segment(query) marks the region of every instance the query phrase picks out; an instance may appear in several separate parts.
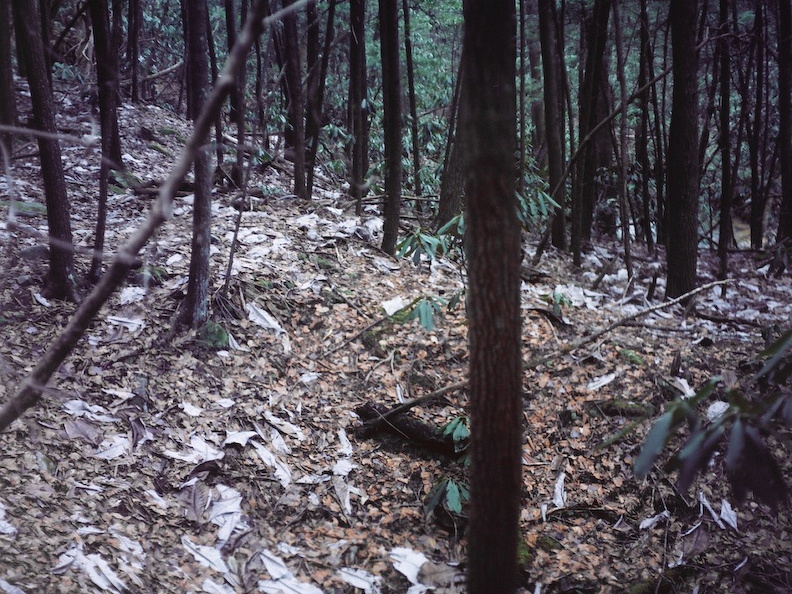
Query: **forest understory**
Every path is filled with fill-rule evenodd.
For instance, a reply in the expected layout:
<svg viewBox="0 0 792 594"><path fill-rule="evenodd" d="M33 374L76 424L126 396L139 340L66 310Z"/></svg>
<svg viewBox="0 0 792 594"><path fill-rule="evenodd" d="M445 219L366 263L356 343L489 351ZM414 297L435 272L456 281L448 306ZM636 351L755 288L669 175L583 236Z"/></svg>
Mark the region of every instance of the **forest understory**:
<svg viewBox="0 0 792 594"><path fill-rule="evenodd" d="M236 218L235 193L217 184L213 191L213 320L231 336L230 346L218 350L207 333L171 334L170 329L186 285L190 245L191 195L177 197L175 212L141 256L144 266L133 272L47 388L44 399L0 437L0 592L425 592L464 592L465 517L445 501L430 511L426 503L442 479L464 485L468 468L453 457L385 431L359 436L358 408L369 403L389 407L465 380L468 360L464 306L436 314L432 331L393 312L423 297L449 299L465 285L464 263L440 257L431 262L390 258L377 249L382 220L373 200L359 218L336 180L319 175L315 200L294 199L288 163L278 158L252 175L250 209L243 213L228 291L222 292ZM691 311L677 305L641 317L525 373L521 577L524 592L792 592L790 515L749 501L739 507L730 495L719 457L689 493L681 493L659 471L637 482L631 466L652 421L669 401L718 374L733 371L747 389L767 326L787 324L792 314L791 277L772 278L758 253L732 253L732 281L722 298L719 287L702 294ZM586 253L581 270L573 267L567 254L549 251L535 270L527 267L539 238L526 235L522 293L524 359L551 352L659 301L663 294L662 257L634 254L640 272L632 285L617 263L594 291L592 284L619 248L604 239ZM0 398L7 400L69 318L75 304L46 300L38 294L47 268L46 225L38 159L32 142L12 164L10 180L0 182L4 214L10 197L17 201L18 227L0 226ZM164 179L191 130L189 123L158 107L125 105L118 112L126 167L143 184ZM61 140L77 246L91 246L95 217L100 148L76 141L99 126L82 104L60 89L60 126L72 139ZM112 251L140 224L152 202L152 194L123 187L109 196L106 246ZM467 395L461 388L412 408L408 414L430 426L442 427L466 411ZM699 283L715 280L718 258L705 250L699 262ZM645 299L656 271L661 271L653 302ZM736 529L731 521L725 501L736 509ZM87 269L90 256L78 256L79 269Z"/></svg>

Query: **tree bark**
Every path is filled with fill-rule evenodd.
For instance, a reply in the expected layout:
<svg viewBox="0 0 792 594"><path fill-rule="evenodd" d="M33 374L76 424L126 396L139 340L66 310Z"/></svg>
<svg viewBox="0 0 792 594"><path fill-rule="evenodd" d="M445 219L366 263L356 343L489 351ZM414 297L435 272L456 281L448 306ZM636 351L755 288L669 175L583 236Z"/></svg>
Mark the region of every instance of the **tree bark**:
<svg viewBox="0 0 792 594"><path fill-rule="evenodd" d="M667 254L667 281L666 298L673 298L691 291L696 285L698 226L699 169L698 148L698 62L696 48L696 21L698 5L698 0L671 0L669 16L671 26L673 71L672 113L669 134L668 157L668 212L669 220Z"/></svg>
<svg viewBox="0 0 792 594"><path fill-rule="evenodd" d="M402 6L404 22L405 58L405 62L407 73L411 131L413 166L413 190L416 196L422 196L422 185L420 175L421 164L420 153L420 148L418 134L418 119L414 75L413 54L412 47L410 23L410 10L408 0L402 0Z"/></svg>
<svg viewBox="0 0 792 594"><path fill-rule="evenodd" d="M383 125L385 152L385 194L382 250L390 255L394 255L398 234L401 199L401 179L402 175L401 158L402 152L401 131L402 125L399 41L398 24L398 7L397 0L379 0L380 32L383 85Z"/></svg>
<svg viewBox="0 0 792 594"><path fill-rule="evenodd" d="M191 247L191 255L187 293L177 320L177 325L185 325L197 328L203 325L209 318L209 287L211 228L211 182L210 159L207 149L203 146L196 154L194 165L195 183L193 205L193 223ZM188 35L189 59L187 67L194 119L200 114L206 101L209 77L207 27L208 11L206 0L190 0L190 6L187 29Z"/></svg>
<svg viewBox="0 0 792 594"><path fill-rule="evenodd" d="M754 31L756 50L755 59L756 63L755 96L753 112L752 129L749 138L749 154L751 173L751 205L750 210L751 246L755 249L761 249L764 241L764 215L766 204L766 199L762 189L762 175L760 165L760 145L763 139L762 133L763 123L763 98L766 79L764 74L765 56L765 40L764 15L765 9L763 0L755 0L755 11ZM747 72L745 77L748 81L751 73ZM746 105L748 101L747 96L742 99Z"/></svg>
<svg viewBox="0 0 792 594"><path fill-rule="evenodd" d="M552 245L564 251L567 246L565 212L564 213L565 192L557 187L563 183L563 126L561 113L563 102L561 87L561 79L558 66L557 44L552 6L552 0L539 0L538 6L539 20L539 31L542 54L544 106L544 114L549 173L549 188L559 206L555 210L552 226Z"/></svg>
<svg viewBox="0 0 792 594"><path fill-rule="evenodd" d="M628 204L628 147L627 138L628 116L628 97L625 76L626 62L618 0L613 3L613 17L617 58L617 76L620 90L621 112L619 131L619 206L622 237L622 243L624 250L624 260L628 278L632 278L633 272L631 250L630 215Z"/></svg>
<svg viewBox="0 0 792 594"><path fill-rule="evenodd" d="M306 8L307 18L307 34L306 63L307 77L305 99L305 127L306 175L306 197L311 198L314 162L311 157L311 148L314 144L314 137L318 136L320 125L322 105L318 103L320 67L319 56L319 37L320 31L318 10L315 2L309 2Z"/></svg>
<svg viewBox="0 0 792 594"><path fill-rule="evenodd" d="M435 230L440 229L461 212L464 204L465 183L464 176L464 136L458 132L458 123L462 118L462 109L465 107L461 99L464 82L464 72L466 59L463 47L459 62L457 78L451 105L448 127L448 133L442 173L437 215L432 225Z"/></svg>
<svg viewBox="0 0 792 594"><path fill-rule="evenodd" d="M607 40L608 23L612 0L595 0L591 20L584 74L580 91L580 113L579 136L581 140L591 132L600 120L603 109L608 107L603 104L604 95L603 84L605 78L605 47ZM594 183L597 169L602 160L601 137L608 141L610 137L609 131L603 128L588 146L584 147L582 155L578 162L577 175L573 188L572 211L572 233L571 244L575 266L580 266L582 245L590 236L595 196Z"/></svg>
<svg viewBox="0 0 792 594"><path fill-rule="evenodd" d="M652 228L650 184L651 167L649 158L650 122L649 111L650 105L651 91L648 87L640 93L640 122L638 136L636 143L636 159L640 167L641 185L641 202L642 210L640 226L643 232L648 251L654 255L656 251ZM647 0L641 0L640 15L640 48L638 85L640 89L646 86L649 79L650 63L652 56L652 49L650 44L649 25L647 9Z"/></svg>
<svg viewBox="0 0 792 594"><path fill-rule="evenodd" d="M230 100L229 121L236 124L237 128L236 132L237 136L236 157L230 176L237 188L241 188L243 183L243 175L246 131L245 120L245 94L246 72L244 65L230 94ZM228 47L229 53L236 43L237 31L237 21L234 0L225 0L225 13Z"/></svg>
<svg viewBox="0 0 792 594"><path fill-rule="evenodd" d="M94 253L88 277L91 282L95 282L101 274L102 254L105 236L106 210L110 170L123 170L121 155L120 135L118 125L117 109L118 105L118 55L113 50L110 33L107 5L104 0L89 0L88 4L93 32L95 51L102 145L102 162L100 166L99 193L94 244Z"/></svg>
<svg viewBox="0 0 792 594"><path fill-rule="evenodd" d="M781 204L778 229L776 240L779 243L792 239L792 0L778 0L778 26L779 110L780 120L778 136L778 142L780 146L781 178Z"/></svg>
<svg viewBox="0 0 792 594"><path fill-rule="evenodd" d="M10 126L17 126L17 116L11 42L11 34L2 34L0 38L0 124ZM11 0L0 0L0 31L8 32L12 31ZM6 157L10 159L13 145L13 135L0 133L0 157Z"/></svg>
<svg viewBox="0 0 792 594"><path fill-rule="evenodd" d="M476 81L476 85L463 85L462 134L466 136L467 245L469 268L468 306L470 351L471 471L471 507L468 537L468 591L472 594L512 594L516 589L521 477L521 323L519 290L520 231L516 210L516 186L514 157L517 146L516 87L516 19L514 2L510 0L465 0L464 5L464 50L466 66L463 76L466 81Z"/></svg>
<svg viewBox="0 0 792 594"><path fill-rule="evenodd" d="M365 0L350 0L350 56L349 60L350 78L350 91L349 95L350 109L350 126L353 140L350 188L351 195L356 202L356 215L362 214L362 198L367 192L367 186L365 178L367 172L368 128L366 121L369 112L367 94L365 43Z"/></svg>
<svg viewBox="0 0 792 594"><path fill-rule="evenodd" d="M37 140L40 154L49 232L50 265L44 288L44 295L51 298L77 300L77 285L73 264L73 246L70 219L70 210L56 125L54 105L49 78L49 68L41 33L41 21L38 2L29 2L22 0L13 0L14 19L20 25L17 31L23 38L23 44L28 50L27 72L33 108L34 127L52 136L39 136Z"/></svg>
<svg viewBox="0 0 792 594"><path fill-rule="evenodd" d="M335 34L335 17L337 0L330 0L320 69L318 77L316 95L316 104L309 121L310 126L306 134L308 145L307 190L308 197L312 195L314 172L318 148L327 75L329 64L329 57Z"/></svg>
<svg viewBox="0 0 792 594"><path fill-rule="evenodd" d="M139 63L140 53L140 39L143 23L143 8L141 0L129 0L128 15L128 37L127 54L130 65L131 73L131 98L133 103L138 103L141 97L140 82L140 67Z"/></svg>
<svg viewBox="0 0 792 594"><path fill-rule="evenodd" d="M731 168L730 101L730 78L731 64L730 57L729 4L728 0L720 0L719 7L720 28L719 35L720 77L720 148L722 169L718 251L719 259L719 280L725 280L728 275L728 248L732 241L733 233L732 229L731 210L733 199L732 172ZM725 295L726 285L722 285L721 292Z"/></svg>
<svg viewBox="0 0 792 594"><path fill-rule="evenodd" d="M288 117L293 136L294 166L294 194L301 198L306 198L305 159L305 151L304 96L302 86L300 53L298 35L296 10L291 10L283 18L286 54L285 59L285 78L289 93ZM293 6L295 0L283 0L284 8Z"/></svg>

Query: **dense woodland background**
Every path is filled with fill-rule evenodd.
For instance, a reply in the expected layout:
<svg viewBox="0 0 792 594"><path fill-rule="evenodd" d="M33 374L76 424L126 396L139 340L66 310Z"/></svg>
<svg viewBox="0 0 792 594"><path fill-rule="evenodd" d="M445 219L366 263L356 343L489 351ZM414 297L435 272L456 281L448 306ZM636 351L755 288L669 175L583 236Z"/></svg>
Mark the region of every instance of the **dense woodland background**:
<svg viewBox="0 0 792 594"><path fill-rule="evenodd" d="M9 349L2 349L5 502L0 498L0 589L7 591L404 591L408 587L472 592L551 591L685 591L733 585L735 591L790 591L789 576L783 424L792 422L789 266L792 226L792 1L521 0L517 2L156 0L0 2L0 94L4 261L0 321ZM751 546L740 541L730 500L743 504L750 493ZM676 452L663 471L654 466L669 443ZM723 498L719 517L706 498ZM256 492L261 481L272 482L273 493ZM699 498L687 495L702 473Z"/></svg>

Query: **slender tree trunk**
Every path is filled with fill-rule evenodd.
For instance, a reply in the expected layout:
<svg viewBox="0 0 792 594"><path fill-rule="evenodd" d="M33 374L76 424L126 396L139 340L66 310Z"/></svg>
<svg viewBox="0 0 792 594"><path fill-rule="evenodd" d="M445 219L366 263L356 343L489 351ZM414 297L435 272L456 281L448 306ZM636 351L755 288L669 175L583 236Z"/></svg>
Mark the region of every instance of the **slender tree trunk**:
<svg viewBox="0 0 792 594"><path fill-rule="evenodd" d="M530 23L531 27L526 33L528 64L528 72L534 88L542 86L543 82L541 70L542 66L541 59L541 44L537 18L538 4L537 0L526 0L526 28ZM531 154L537 167L541 170L548 168L548 160L546 139L547 135L545 128L544 103L542 97L534 93L534 97L530 105L530 116L532 124L531 147Z"/></svg>
<svg viewBox="0 0 792 594"><path fill-rule="evenodd" d="M592 15L585 70L580 95L580 113L579 136L580 140L586 137L598 123L603 110L608 105L603 105L604 96L603 83L605 79L605 57L604 52L607 40L608 22L612 0L595 0ZM583 147L583 152L578 162L577 175L574 185L572 207L572 247L574 264L579 267L582 261L581 256L583 244L590 236L595 196L595 178L597 169L602 160L602 142L609 142L610 134L607 129L602 129L587 147Z"/></svg>
<svg viewBox="0 0 792 594"><path fill-rule="evenodd" d="M464 75L466 56L463 48L459 63L458 73L450 110L447 141L442 173L437 215L432 225L434 229L440 229L460 213L463 207L465 190L464 169L464 160L465 140L464 135L458 133L458 123L462 118L462 110L466 107L461 99L464 82Z"/></svg>
<svg viewBox="0 0 792 594"><path fill-rule="evenodd" d="M614 0L613 4L615 40L617 57L617 76L619 84L621 107L621 114L619 132L620 145L619 166L619 205L623 246L624 250L624 259L628 278L632 278L633 273L631 250L630 214L628 206L628 146L627 142L628 114L628 95L625 77L626 63L624 52L624 46L619 8L619 0Z"/></svg>
<svg viewBox="0 0 792 594"><path fill-rule="evenodd" d="M231 180L236 187L241 188L243 183L246 127L245 122L245 97L246 71L244 63L242 69L230 94L230 100L229 121L236 124L237 144L235 161L231 171ZM236 42L237 34L237 20L234 0L225 0L225 11L228 51L230 52Z"/></svg>
<svg viewBox="0 0 792 594"><path fill-rule="evenodd" d="M404 35L405 43L405 63L407 71L408 88L411 130L412 151L413 163L413 190L416 196L420 196L423 194L420 173L421 165L420 150L418 134L418 120L414 76L413 54L412 47L410 23L410 12L408 0L402 0L402 5L405 31Z"/></svg>
<svg viewBox="0 0 792 594"><path fill-rule="evenodd" d="M563 136L561 82L558 66L557 45L552 7L552 0L539 0L538 6L539 20L539 31L541 43L544 83L543 87L544 97L544 113L549 172L549 184L551 192L559 206L555 210L552 226L552 243L557 249L565 250L567 246L565 213L564 209L565 192L557 186L563 183Z"/></svg>
<svg viewBox="0 0 792 594"><path fill-rule="evenodd" d="M379 0L380 34L383 83L383 124L385 151L385 199L382 248L384 252L394 255L398 237L401 197L401 179L402 175L401 160L402 151L401 132L401 87L397 0Z"/></svg>
<svg viewBox="0 0 792 594"><path fill-rule="evenodd" d="M469 269L468 308L470 352L471 468L471 508L468 535L468 593L473 594L514 594L517 583L517 552L521 483L522 416L520 281L520 231L516 210L516 191L514 157L517 146L516 87L516 24L515 5L512 0L465 0L464 5L465 29L465 81L476 81L477 85L463 84L463 101L467 106L462 112L461 133L466 136L467 242Z"/></svg>
<svg viewBox="0 0 792 594"><path fill-rule="evenodd" d="M318 11L315 2L309 2L306 7L307 21L307 41L306 62L307 78L305 100L306 196L310 199L313 183L313 173L314 163L311 157L311 148L314 144L314 138L318 136L320 127L322 106L318 102L320 69L319 54L319 37L320 31Z"/></svg>
<svg viewBox="0 0 792 594"><path fill-rule="evenodd" d="M518 160L517 175L517 192L523 196L525 192L525 179L527 151L526 129L527 125L526 102L526 78L527 74L526 61L526 0L516 0L519 8L518 33L518 49L519 67L518 74L519 80L518 103L518 147L517 156Z"/></svg>
<svg viewBox="0 0 792 594"><path fill-rule="evenodd" d="M667 77L663 77L660 93L655 82L651 88L651 98L653 109L653 129L655 164L654 173L656 191L656 205L657 243L661 245L667 245L668 237L668 210L666 177L667 165L665 157L667 153L667 139L665 134L666 126L666 99ZM668 55L668 35L666 34L663 46L663 63L667 63ZM652 80L655 75L652 60L647 61L649 68L649 76Z"/></svg>
<svg viewBox="0 0 792 594"><path fill-rule="evenodd" d="M778 28L779 110L780 120L778 136L778 142L780 146L781 178L781 203L778 230L776 240L779 243L792 239L792 0L778 0Z"/></svg>
<svg viewBox="0 0 792 594"><path fill-rule="evenodd" d="M197 328L205 324L209 316L209 288L211 229L211 182L210 159L208 151L204 148L198 151L194 165L195 183L193 206L193 223L190 266L187 293L177 323ZM209 76L207 28L208 10L206 0L190 0L188 31L189 60L187 67L190 83L189 87L193 94L191 101L194 120L200 114L207 97Z"/></svg>
<svg viewBox="0 0 792 594"><path fill-rule="evenodd" d="M288 110L290 126L293 132L294 166L294 194L301 198L306 198L305 159L305 151L304 96L302 86L301 65L296 11L290 11L283 17L286 54L285 58L286 80L289 91L289 103ZM294 0L284 0L284 8L294 5Z"/></svg>
<svg viewBox="0 0 792 594"><path fill-rule="evenodd" d="M211 77L210 80L210 87L216 83L219 71L216 51L212 26L207 10L205 25ZM215 140L216 162L218 168L224 163L223 149L224 145L223 140L223 121L222 114L218 113L214 121Z"/></svg>
<svg viewBox="0 0 792 594"><path fill-rule="evenodd" d="M0 124L10 126L17 126L17 116L12 56L11 34L2 34L0 38ZM8 32L12 31L11 0L0 0L0 31ZM9 134L0 134L0 157L7 156L10 160L13 144L13 136Z"/></svg>
<svg viewBox="0 0 792 594"><path fill-rule="evenodd" d="M350 72L350 91L349 95L351 128L353 140L350 191L356 202L356 214L362 214L362 199L367 192L367 186L365 178L367 172L368 128L366 122L368 111L365 45L365 0L350 0L350 27L351 25L349 66Z"/></svg>
<svg viewBox="0 0 792 594"><path fill-rule="evenodd" d="M35 128L52 135L37 138L40 156L48 221L50 265L43 292L49 298L77 300L77 285L73 263L73 245L70 221L70 210L55 117L55 113L49 76L49 68L41 33L41 20L38 3L21 0L12 0L15 21L19 23L18 34L22 36L24 46L29 50L26 67L33 109L33 121Z"/></svg>
<svg viewBox="0 0 792 594"><path fill-rule="evenodd" d="M96 60L98 91L102 137L107 139L108 149L106 156L111 161L110 165L112 169L119 170L123 168L121 154L120 136L118 125L117 110L119 101L118 84L118 54L114 50L113 36L110 29L107 5L104 0L88 0L90 14L93 32Z"/></svg>
<svg viewBox="0 0 792 594"><path fill-rule="evenodd" d="M719 44L720 48L720 147L722 171L718 250L719 260L719 279L726 279L728 275L728 248L732 240L732 232L731 210L733 195L731 163L730 108L730 76L731 62L730 57L729 4L728 0L720 0L719 12L720 18ZM721 292L725 297L726 285L722 285Z"/></svg>
<svg viewBox="0 0 792 594"><path fill-rule="evenodd" d="M307 174L307 195L312 196L314 172L319 142L323 107L330 52L333 43L335 32L335 17L337 0L330 0L328 11L327 22L319 75L315 109L312 115L311 124L314 128L305 134L309 143L308 148L309 152Z"/></svg>
<svg viewBox="0 0 792 594"><path fill-rule="evenodd" d="M696 48L696 21L698 6L698 0L671 0L669 17L672 32L673 78L672 112L669 135L668 162L669 239L667 249L667 298L675 298L695 288L697 275L698 209L699 181L698 136L698 62Z"/></svg>
<svg viewBox="0 0 792 594"><path fill-rule="evenodd" d="M749 153L751 173L751 206L750 210L751 246L755 249L762 249L764 236L764 214L766 203L761 191L760 146L762 139L763 115L763 93L766 82L764 74L765 57L764 22L764 0L755 0L755 15L754 32L756 48L756 60L755 99L753 113L752 129L749 140ZM750 72L746 72L746 81L750 80ZM748 103L747 96L743 102Z"/></svg>
<svg viewBox="0 0 792 594"><path fill-rule="evenodd" d="M140 57L140 39L143 23L143 8L141 0L129 0L128 15L128 44L127 49L131 72L131 98L133 103L138 103L141 97L140 86L140 67L139 63Z"/></svg>
<svg viewBox="0 0 792 594"><path fill-rule="evenodd" d="M636 157L640 167L641 182L642 228L649 253L655 254L656 250L652 228L650 184L649 135L650 118L649 114L651 91L648 87L641 93L640 100L641 112L638 138L636 144ZM650 66L649 62L652 58L652 49L650 44L649 27L647 8L647 0L641 0L640 19L640 57L638 87L642 88L648 84Z"/></svg>

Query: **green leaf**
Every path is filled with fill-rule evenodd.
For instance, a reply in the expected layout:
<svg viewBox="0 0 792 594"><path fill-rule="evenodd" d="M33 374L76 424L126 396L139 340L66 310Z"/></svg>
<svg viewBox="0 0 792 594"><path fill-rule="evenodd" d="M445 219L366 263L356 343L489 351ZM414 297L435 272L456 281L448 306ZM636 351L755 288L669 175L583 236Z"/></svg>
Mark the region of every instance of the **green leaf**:
<svg viewBox="0 0 792 594"><path fill-rule="evenodd" d="M687 491L698 473L707 465L715 448L720 441L725 431L722 423L709 428L705 431L701 431L691 436L686 445L680 453L679 458L681 462L681 466L678 481L678 488L683 492Z"/></svg>
<svg viewBox="0 0 792 594"><path fill-rule="evenodd" d="M456 308L460 301L463 293L463 291L459 290L454 293L447 306L449 310Z"/></svg>
<svg viewBox="0 0 792 594"><path fill-rule="evenodd" d="M648 435L641 451L634 465L634 473L639 478L643 478L648 475L655 461L661 453L669 437L673 426L674 416L673 412L666 412L653 426Z"/></svg>
<svg viewBox="0 0 792 594"><path fill-rule="evenodd" d="M459 487L456 482L448 480L446 487L446 505L449 511L460 515L462 511L462 501Z"/></svg>
<svg viewBox="0 0 792 594"><path fill-rule="evenodd" d="M745 428L742 420L738 418L732 426L727 452L725 460L727 469L731 472L736 471L739 465L740 459L742 458L745 447Z"/></svg>
<svg viewBox="0 0 792 594"><path fill-rule="evenodd" d="M430 493L426 505L426 510L429 515L435 510L437 506L443 499L446 492L446 485L449 479L442 479L434 488Z"/></svg>

